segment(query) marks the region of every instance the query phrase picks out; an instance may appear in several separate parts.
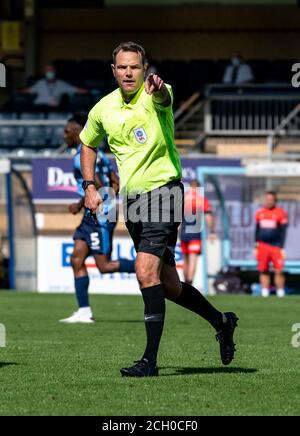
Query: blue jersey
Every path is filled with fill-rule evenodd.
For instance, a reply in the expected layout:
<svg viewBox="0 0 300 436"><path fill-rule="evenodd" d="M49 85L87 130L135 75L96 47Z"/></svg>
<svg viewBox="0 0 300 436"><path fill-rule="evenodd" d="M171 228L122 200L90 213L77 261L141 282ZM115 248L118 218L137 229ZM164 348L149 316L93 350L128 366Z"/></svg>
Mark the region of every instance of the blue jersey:
<svg viewBox="0 0 300 436"><path fill-rule="evenodd" d="M102 151L98 150L97 155L95 169L95 173L99 178L101 182L101 187L99 191L103 200L104 200L101 206L97 212L98 223L104 223L109 220L115 223L117 219L116 204L116 198L111 196L111 187L110 174L113 170L109 160ZM80 196L84 198L84 191L82 187L83 177L81 169L80 154L82 147L81 143L77 149L77 150L73 160L74 172L74 176L76 180L77 184L77 191Z"/></svg>
<svg viewBox="0 0 300 436"><path fill-rule="evenodd" d="M102 151L99 150L97 153L97 158L96 163L95 172L99 178L103 187L111 187L110 177L110 173L112 172L112 167L109 160ZM74 174L75 179L77 183L77 191L80 197L84 197L84 191L82 187L83 178L81 168L80 158L80 154L82 146L82 144L80 144L75 155L73 160Z"/></svg>

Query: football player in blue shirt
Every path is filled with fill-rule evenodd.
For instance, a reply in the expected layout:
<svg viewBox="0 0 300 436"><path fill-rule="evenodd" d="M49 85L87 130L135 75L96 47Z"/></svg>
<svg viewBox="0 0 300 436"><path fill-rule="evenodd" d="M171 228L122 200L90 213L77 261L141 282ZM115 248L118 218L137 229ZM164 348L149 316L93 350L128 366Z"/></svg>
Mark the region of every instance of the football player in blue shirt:
<svg viewBox="0 0 300 436"><path fill-rule="evenodd" d="M111 187L117 195L119 188L119 181L108 159L103 152L99 150L97 154L97 159L95 171L95 177L97 188L101 188L101 194L104 199L106 194L108 198L104 203L104 209L101 213L97 214L97 218L86 209L82 220L75 232L73 237L74 241L74 249L71 258L71 264L73 269L75 284L76 297L78 305L78 309L69 317L59 321L66 323L91 323L95 322L89 302L88 291L89 283L89 279L85 261L89 255L93 255L98 269L101 274L119 272L135 273L134 260L130 260L121 258L115 261L111 261L112 243L113 232L117 221L116 217L115 202L111 195ZM83 177L81 172L80 157L80 153L82 145L80 140L79 135L87 120L87 116L82 113L77 113L68 121L64 129L64 139L69 148L78 148L73 160L74 170L74 174L77 184L78 193L81 198L78 202L73 203L69 206L69 210L72 214L76 214L80 212L84 206L84 190ZM110 221L107 216L112 218Z"/></svg>

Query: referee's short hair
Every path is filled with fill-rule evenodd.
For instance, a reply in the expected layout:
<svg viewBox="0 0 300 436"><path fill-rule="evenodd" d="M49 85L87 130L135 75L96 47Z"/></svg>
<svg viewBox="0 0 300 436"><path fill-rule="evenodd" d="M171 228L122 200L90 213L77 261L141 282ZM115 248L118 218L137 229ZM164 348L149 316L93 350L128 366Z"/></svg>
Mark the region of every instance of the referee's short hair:
<svg viewBox="0 0 300 436"><path fill-rule="evenodd" d="M138 44L130 41L128 42L124 42L118 45L114 50L112 54L113 64L115 64L117 54L121 51L126 51L140 53L142 58L142 62L144 66L146 63L146 53L144 48Z"/></svg>

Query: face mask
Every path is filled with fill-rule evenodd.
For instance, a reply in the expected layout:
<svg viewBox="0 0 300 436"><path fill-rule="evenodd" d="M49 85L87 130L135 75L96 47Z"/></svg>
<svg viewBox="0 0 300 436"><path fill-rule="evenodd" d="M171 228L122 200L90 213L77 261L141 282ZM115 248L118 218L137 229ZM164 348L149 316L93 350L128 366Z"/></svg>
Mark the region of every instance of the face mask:
<svg viewBox="0 0 300 436"><path fill-rule="evenodd" d="M231 59L231 63L235 66L238 66L240 63L240 59L238 57L234 57Z"/></svg>
<svg viewBox="0 0 300 436"><path fill-rule="evenodd" d="M54 71L50 71L46 72L45 76L47 80L51 81L55 79L56 76Z"/></svg>

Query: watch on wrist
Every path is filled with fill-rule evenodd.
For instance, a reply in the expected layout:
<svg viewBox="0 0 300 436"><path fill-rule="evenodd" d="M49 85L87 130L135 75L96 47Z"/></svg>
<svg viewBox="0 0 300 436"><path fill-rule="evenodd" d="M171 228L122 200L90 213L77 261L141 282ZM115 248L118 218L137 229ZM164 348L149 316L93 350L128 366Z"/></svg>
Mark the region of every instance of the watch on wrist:
<svg viewBox="0 0 300 436"><path fill-rule="evenodd" d="M85 191L89 185L95 185L95 181L93 180L83 180L82 185L83 190Z"/></svg>

